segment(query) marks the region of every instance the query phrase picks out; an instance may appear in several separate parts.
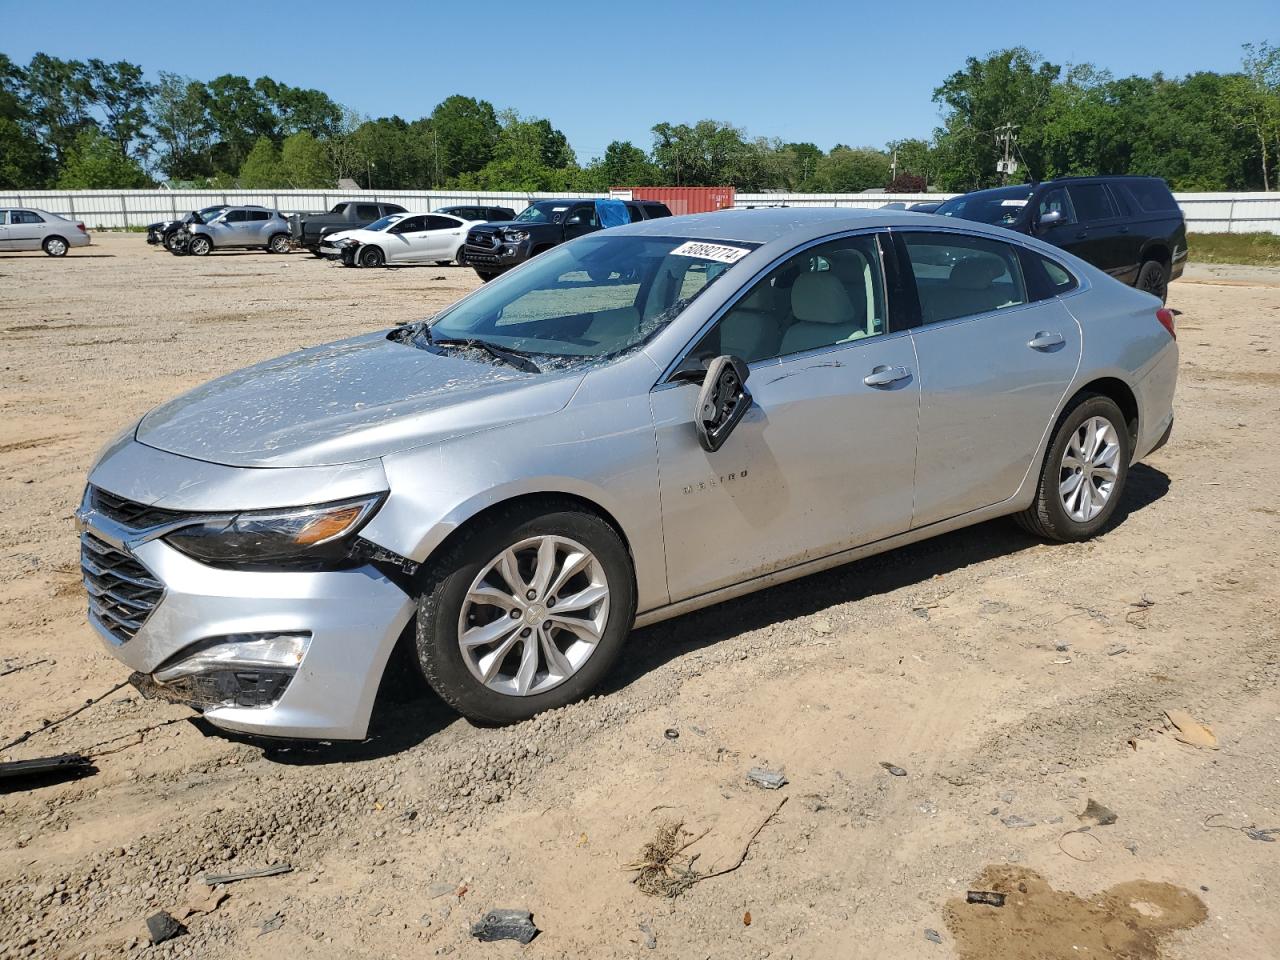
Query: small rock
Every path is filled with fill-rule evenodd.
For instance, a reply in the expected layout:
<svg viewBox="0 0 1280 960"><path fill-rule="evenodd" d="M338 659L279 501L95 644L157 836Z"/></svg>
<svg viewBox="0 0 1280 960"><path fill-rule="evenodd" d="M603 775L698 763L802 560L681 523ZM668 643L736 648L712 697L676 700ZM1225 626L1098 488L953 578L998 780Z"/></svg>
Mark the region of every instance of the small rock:
<svg viewBox="0 0 1280 960"><path fill-rule="evenodd" d="M478 922L471 927L471 934L474 938L486 942L508 939L514 940L527 945L540 932L533 922L531 913L527 910L509 909L496 909L490 911Z"/></svg>
<svg viewBox="0 0 1280 960"><path fill-rule="evenodd" d="M775 790L785 785L788 781L783 773L759 768L751 768L747 774L747 780L765 789Z"/></svg>
<svg viewBox="0 0 1280 960"><path fill-rule="evenodd" d="M941 944L942 940L941 936L935 929L926 928L924 931L924 938L936 944Z"/></svg>
<svg viewBox="0 0 1280 960"><path fill-rule="evenodd" d="M811 629L814 633L821 635L828 635L833 632L833 628L829 620L823 619L814 620L810 625Z"/></svg>
<svg viewBox="0 0 1280 960"><path fill-rule="evenodd" d="M907 772L905 769L888 762L882 761L879 765L891 775L897 777L903 777L907 776Z"/></svg>
<svg viewBox="0 0 1280 960"><path fill-rule="evenodd" d="M1098 826L1110 825L1115 824L1118 818L1115 812L1091 798L1087 802L1086 808L1077 818L1080 822Z"/></svg>
<svg viewBox="0 0 1280 960"><path fill-rule="evenodd" d="M183 925L165 911L161 911L145 919L150 942L154 945L164 942L180 935L186 931Z"/></svg>
<svg viewBox="0 0 1280 960"><path fill-rule="evenodd" d="M1112 644L1107 648L1106 653L1109 656L1115 656L1127 652L1127 646L1116 643L1117 644Z"/></svg>
<svg viewBox="0 0 1280 960"><path fill-rule="evenodd" d="M1036 826L1036 823L1017 815L1012 815L1001 818L1001 822L1008 828L1024 828Z"/></svg>
<svg viewBox="0 0 1280 960"><path fill-rule="evenodd" d="M649 924L642 923L638 925L640 930L644 935L643 945L650 950L656 949L657 945L657 939Z"/></svg>
<svg viewBox="0 0 1280 960"><path fill-rule="evenodd" d="M1005 904L1006 896L1004 893L989 891L979 891L969 890L966 894L966 902L973 904L983 904L995 907L1001 907Z"/></svg>

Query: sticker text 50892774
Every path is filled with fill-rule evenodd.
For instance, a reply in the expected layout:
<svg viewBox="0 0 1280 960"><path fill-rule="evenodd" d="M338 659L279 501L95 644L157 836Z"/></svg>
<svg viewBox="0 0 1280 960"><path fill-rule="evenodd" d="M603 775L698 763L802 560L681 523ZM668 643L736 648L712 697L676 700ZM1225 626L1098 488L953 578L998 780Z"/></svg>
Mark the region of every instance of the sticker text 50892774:
<svg viewBox="0 0 1280 960"><path fill-rule="evenodd" d="M750 249L690 240L671 251L671 255L704 259L729 264L735 263L750 253Z"/></svg>

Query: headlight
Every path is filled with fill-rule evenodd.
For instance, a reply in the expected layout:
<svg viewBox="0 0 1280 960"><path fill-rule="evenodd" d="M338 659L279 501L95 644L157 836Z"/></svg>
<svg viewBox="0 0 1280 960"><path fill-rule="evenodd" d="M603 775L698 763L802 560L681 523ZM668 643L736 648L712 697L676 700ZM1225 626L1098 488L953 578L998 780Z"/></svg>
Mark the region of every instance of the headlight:
<svg viewBox="0 0 1280 960"><path fill-rule="evenodd" d="M343 247L348 247L359 246L359 241L353 238L344 238L337 241L338 246Z"/></svg>
<svg viewBox="0 0 1280 960"><path fill-rule="evenodd" d="M188 224L186 230L192 234L196 233L196 224Z"/></svg>
<svg viewBox="0 0 1280 960"><path fill-rule="evenodd" d="M508 230L503 232L503 237L505 241L518 243L529 239L530 233L524 230Z"/></svg>
<svg viewBox="0 0 1280 960"><path fill-rule="evenodd" d="M370 517L382 499L380 495L288 510L259 511L211 517L173 531L164 538L167 543L193 558L214 565L268 564L273 565L310 565L343 560L348 556L348 540Z"/></svg>

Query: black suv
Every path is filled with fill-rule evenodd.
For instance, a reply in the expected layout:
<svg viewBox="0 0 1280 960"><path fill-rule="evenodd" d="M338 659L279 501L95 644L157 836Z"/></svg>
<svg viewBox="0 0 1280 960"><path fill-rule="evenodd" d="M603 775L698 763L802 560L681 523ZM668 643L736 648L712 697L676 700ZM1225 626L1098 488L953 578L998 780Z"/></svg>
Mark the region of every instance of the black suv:
<svg viewBox="0 0 1280 960"><path fill-rule="evenodd" d="M469 231L464 248L465 262L473 267L482 280L487 281L524 261L561 243L602 228L595 200L586 199L536 200L513 220L474 227ZM659 201L623 201L631 222L671 216L669 208Z"/></svg>
<svg viewBox="0 0 1280 960"><path fill-rule="evenodd" d="M1168 283L1182 274L1187 254L1185 219L1164 180L1153 177L1125 176L1100 176L1062 179L972 192L946 201L936 210L936 214L1003 226L1047 241L1083 259L1125 283L1166 299Z"/></svg>
<svg viewBox="0 0 1280 960"><path fill-rule="evenodd" d="M434 212L453 215L465 220L476 221L509 221L514 219L516 215L514 210L510 208L497 206L453 206L442 208Z"/></svg>

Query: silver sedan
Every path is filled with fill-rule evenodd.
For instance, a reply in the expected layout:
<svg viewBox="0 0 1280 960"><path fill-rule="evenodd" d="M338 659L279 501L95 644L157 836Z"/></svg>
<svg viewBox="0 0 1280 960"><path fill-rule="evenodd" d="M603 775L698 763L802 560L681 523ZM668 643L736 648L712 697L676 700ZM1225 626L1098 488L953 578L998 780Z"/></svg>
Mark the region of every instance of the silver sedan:
<svg viewBox="0 0 1280 960"><path fill-rule="evenodd" d="M585 236L540 255L423 322L309 349L230 374L153 411L107 446L91 474L78 517L91 623L143 689L197 706L218 727L287 737L363 738L386 665L399 645L442 697L469 718L513 722L588 694L610 669L632 628L994 517L1012 515L1035 535L1060 542L1090 538L1112 521L1130 466L1168 439L1178 361L1172 314L1154 297L1127 287L1055 247L993 227L895 211L779 209L731 211L642 222Z"/></svg>
<svg viewBox="0 0 1280 960"><path fill-rule="evenodd" d="M51 257L63 257L71 248L86 246L92 242L83 222L70 220L44 210L18 207L14 208L0 208L0 252L42 250Z"/></svg>

